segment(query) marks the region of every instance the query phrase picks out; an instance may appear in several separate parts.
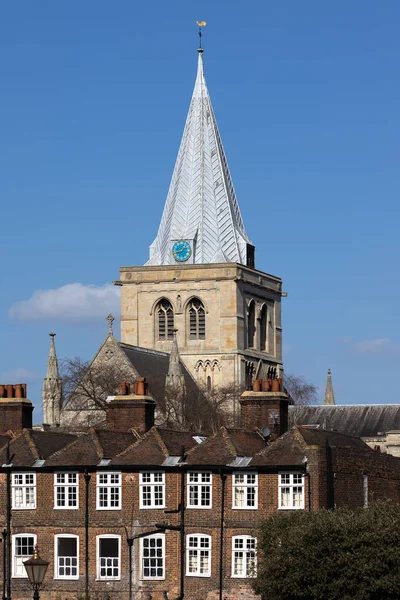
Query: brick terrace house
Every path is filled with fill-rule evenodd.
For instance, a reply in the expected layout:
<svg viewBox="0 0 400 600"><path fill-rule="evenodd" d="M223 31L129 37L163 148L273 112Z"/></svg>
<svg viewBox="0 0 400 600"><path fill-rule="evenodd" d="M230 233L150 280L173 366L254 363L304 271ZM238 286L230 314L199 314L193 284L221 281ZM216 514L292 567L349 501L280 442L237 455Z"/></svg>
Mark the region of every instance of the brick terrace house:
<svg viewBox="0 0 400 600"><path fill-rule="evenodd" d="M126 600L186 598L190 600L256 598L250 587L257 563L257 535L259 523L278 511L309 510L339 506L364 507L370 499L384 498L399 499L400 459L371 450L360 438L298 425L287 431L288 399L284 392L245 391L241 399L242 429L223 428L209 436L158 428L153 425L155 402L146 393L142 382L130 395L122 385L123 394L109 401L107 411L107 428L90 430L79 434L56 430L39 431L31 428L32 406L22 386L5 386L6 397L0 399L1 504L3 597L8 598L30 598L31 594L23 565L37 543L41 556L50 562L41 594L44 599L105 598Z"/></svg>

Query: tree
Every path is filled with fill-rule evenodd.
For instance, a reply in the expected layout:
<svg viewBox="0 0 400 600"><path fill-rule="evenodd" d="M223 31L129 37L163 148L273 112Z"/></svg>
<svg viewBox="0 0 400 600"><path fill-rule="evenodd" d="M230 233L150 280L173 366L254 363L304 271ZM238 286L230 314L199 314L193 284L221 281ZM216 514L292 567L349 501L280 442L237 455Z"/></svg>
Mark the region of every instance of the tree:
<svg viewBox="0 0 400 600"><path fill-rule="evenodd" d="M339 509L332 511L297 512L274 515L262 524L258 543L258 571L253 587L263 600L371 600L398 600L400 596L400 504L381 501L372 504L366 509Z"/></svg>
<svg viewBox="0 0 400 600"><path fill-rule="evenodd" d="M85 361L78 357L72 359L66 358L61 361L61 377L63 382L64 398L63 405L67 401L81 410L97 410L105 408L105 402L107 397L117 394L121 381L128 379L132 375L125 366L114 361L97 363L92 364L88 361Z"/></svg>
<svg viewBox="0 0 400 600"><path fill-rule="evenodd" d="M318 387L311 383L305 381L304 377L292 374L286 374L285 372L283 382L285 388L295 405L304 405L315 404L317 400Z"/></svg>

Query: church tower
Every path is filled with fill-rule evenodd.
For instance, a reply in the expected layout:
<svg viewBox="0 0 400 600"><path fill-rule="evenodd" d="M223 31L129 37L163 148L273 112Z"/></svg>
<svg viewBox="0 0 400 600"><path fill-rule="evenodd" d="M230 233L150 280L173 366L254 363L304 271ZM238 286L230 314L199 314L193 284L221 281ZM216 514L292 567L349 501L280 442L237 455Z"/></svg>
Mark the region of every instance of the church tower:
<svg viewBox="0 0 400 600"><path fill-rule="evenodd" d="M62 381L59 375L58 362L54 341L55 333L50 333L50 347L47 366L47 371L42 390L43 414L44 424L52 426L58 426L60 423L60 414L62 399Z"/></svg>
<svg viewBox="0 0 400 600"><path fill-rule="evenodd" d="M120 280L114 283L121 286L121 342L169 353L178 344L180 357L197 381L209 390L219 386L249 386L255 377L282 376L281 306L282 280L255 268L255 249L246 233L205 80L203 65L203 49L199 47L197 76L180 147L157 235L150 247L149 261L143 267L120 267Z"/></svg>

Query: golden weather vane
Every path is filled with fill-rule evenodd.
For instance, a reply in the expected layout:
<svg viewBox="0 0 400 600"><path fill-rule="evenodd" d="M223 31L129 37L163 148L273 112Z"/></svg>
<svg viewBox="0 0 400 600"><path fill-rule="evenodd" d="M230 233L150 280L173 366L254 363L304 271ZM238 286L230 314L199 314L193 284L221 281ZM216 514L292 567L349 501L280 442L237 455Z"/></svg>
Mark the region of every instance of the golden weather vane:
<svg viewBox="0 0 400 600"><path fill-rule="evenodd" d="M199 48L202 49L202 27L206 26L206 22L204 21L196 21L197 24L199 28L199 30L198 32L200 41Z"/></svg>

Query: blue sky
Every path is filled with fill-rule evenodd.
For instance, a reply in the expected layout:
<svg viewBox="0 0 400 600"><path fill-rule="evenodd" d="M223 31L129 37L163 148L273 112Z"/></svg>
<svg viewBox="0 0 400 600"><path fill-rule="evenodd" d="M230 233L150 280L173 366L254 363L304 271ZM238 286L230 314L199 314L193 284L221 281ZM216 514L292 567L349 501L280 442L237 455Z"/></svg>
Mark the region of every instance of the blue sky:
<svg viewBox="0 0 400 600"><path fill-rule="evenodd" d="M331 369L338 404L398 402L396 381L400 357L399 210L400 3L396 0L323 3L316 0L283 2L220 0L152 2L90 0L66 2L20 0L0 5L1 94L0 99L0 188L1 214L0 379L5 383L27 381L31 398L39 408L41 383L45 372L50 330L55 329L58 356L91 358L107 332L106 314L118 311L118 299L109 284L118 277L119 266L144 264L159 223L195 79L197 37L195 21L204 19L205 74L248 234L256 246L258 268L282 277L289 298L283 299L285 368L324 388L327 368Z"/></svg>

